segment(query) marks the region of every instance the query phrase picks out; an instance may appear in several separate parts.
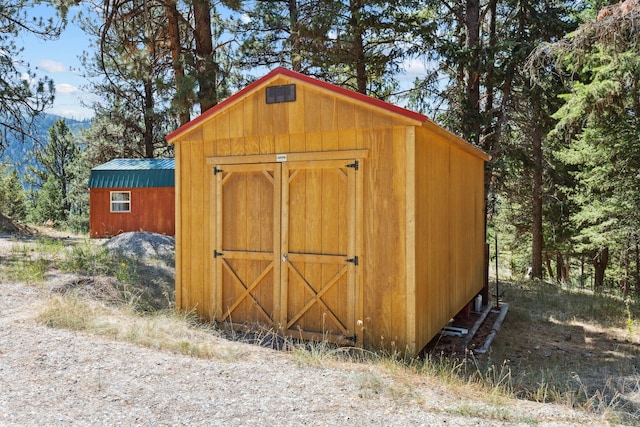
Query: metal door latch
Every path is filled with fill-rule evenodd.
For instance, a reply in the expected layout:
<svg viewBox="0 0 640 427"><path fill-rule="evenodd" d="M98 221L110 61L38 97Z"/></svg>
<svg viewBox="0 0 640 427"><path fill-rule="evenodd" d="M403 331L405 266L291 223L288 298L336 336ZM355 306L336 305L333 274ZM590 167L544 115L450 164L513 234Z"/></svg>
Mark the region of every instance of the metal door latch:
<svg viewBox="0 0 640 427"><path fill-rule="evenodd" d="M354 256L356 257L350 258L345 260L345 262L353 263L356 266L358 266L359 262L358 256Z"/></svg>

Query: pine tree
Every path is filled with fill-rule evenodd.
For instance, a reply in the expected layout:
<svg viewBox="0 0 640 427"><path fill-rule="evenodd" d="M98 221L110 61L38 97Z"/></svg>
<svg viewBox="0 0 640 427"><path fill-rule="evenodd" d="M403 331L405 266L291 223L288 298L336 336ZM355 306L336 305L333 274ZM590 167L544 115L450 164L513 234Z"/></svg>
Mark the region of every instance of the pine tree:
<svg viewBox="0 0 640 427"><path fill-rule="evenodd" d="M65 225L74 232L85 233L89 231L89 193L87 189L91 167L96 165L89 162L90 155L90 150L84 149L74 160L69 167L73 175L67 195L67 200L70 207L69 211L66 217Z"/></svg>
<svg viewBox="0 0 640 427"><path fill-rule="evenodd" d="M3 182L2 212L6 215L16 220L22 221L26 219L27 213L26 198L23 185L17 170L14 167L5 178Z"/></svg>
<svg viewBox="0 0 640 427"><path fill-rule="evenodd" d="M244 2L241 11L242 19L236 22L233 29L240 42L237 62L243 69L250 70L261 67L283 66L302 73L319 76L322 61L321 56L326 50L335 19L336 2L300 0L278 0L274 1L252 1Z"/></svg>
<svg viewBox="0 0 640 427"><path fill-rule="evenodd" d="M58 222L64 220L71 207L67 194L74 176L71 165L79 154L79 148L73 135L63 119L59 119L49 130L49 141L45 146L36 148L34 153L37 165L28 167L29 176L27 181L44 192L44 185L51 180L57 186L58 192L53 195L47 195L46 198L49 202L58 201L57 194L59 194L61 216L52 214L56 218L47 218ZM51 193L50 189L46 190Z"/></svg>
<svg viewBox="0 0 640 427"><path fill-rule="evenodd" d="M577 229L576 242L579 250L590 255L594 261L596 290L604 286L605 270L617 254L618 271L617 278L622 282L628 282L629 253L639 242L640 216L640 180L637 174L640 164L640 39L637 28L640 23L640 5L633 1L626 1L600 9L596 17L585 22L574 34L553 44L542 46L539 50L539 56L544 58L548 51L571 79L568 82L572 91L563 96L565 103L554 116L559 120L556 130L566 143L565 148L557 153L558 158L572 170L577 186L566 191L577 207L573 220ZM640 290L640 277L636 277L636 285Z"/></svg>
<svg viewBox="0 0 640 427"><path fill-rule="evenodd" d="M50 176L43 185L41 189L37 194L36 203L35 207L31 212L31 220L36 223L42 224L51 223L55 226L63 224L66 219L66 213L63 207L64 201L63 196L58 183L54 177Z"/></svg>
<svg viewBox="0 0 640 427"><path fill-rule="evenodd" d="M265 2L261 1L246 2L243 11L243 20L236 25L235 32L241 41L238 63L243 68L251 71L260 67L283 66L359 92L382 99L387 99L396 94L398 86L396 78L402 63L412 52L413 36L409 29L422 23L421 16L411 13L418 3L414 1L335 1L281 0Z"/></svg>
<svg viewBox="0 0 640 427"><path fill-rule="evenodd" d="M532 85L524 67L530 53L537 43L558 39L575 27L572 2L551 0L539 2L517 0L465 1L436 2L427 0L423 14L442 17L437 26L419 29L424 39L433 41L432 45L425 46L425 54L438 68L422 82L418 82L422 95L428 95L432 104L444 108L430 110L441 123L470 142L480 146L494 157L486 169L485 183L487 195L503 193L506 199L514 198L514 203L519 209L521 232L529 236L531 263L534 277L541 277L544 248L543 235L543 223L546 135L553 126L551 118L561 81L551 76L541 84ZM413 105L424 106L429 102L418 98L420 94L413 94ZM525 190L527 201L521 200ZM504 194L511 189L518 193Z"/></svg>
<svg viewBox="0 0 640 427"><path fill-rule="evenodd" d="M401 0L393 1L380 1L347 0L334 3L341 5L337 12L337 20L334 24L335 40L333 36L324 61L329 65L326 70L329 80L358 92L382 99L387 99L398 90L397 74L401 71L402 61L410 57L414 41L410 30L415 26L421 26L423 22L422 16L413 12L418 6L418 2Z"/></svg>
<svg viewBox="0 0 640 427"><path fill-rule="evenodd" d="M170 50L165 22L165 5L163 0L148 1L131 0L122 2L106 2L101 17L94 20L85 20L82 24L85 31L93 37L98 48L94 54L83 58L86 75L92 78L92 91L101 96L92 106L97 116L106 116L113 123L122 128L123 133L117 137L117 143L122 145L124 157L154 157L168 149L164 137L169 129L175 128L176 123L170 108L172 94Z"/></svg>

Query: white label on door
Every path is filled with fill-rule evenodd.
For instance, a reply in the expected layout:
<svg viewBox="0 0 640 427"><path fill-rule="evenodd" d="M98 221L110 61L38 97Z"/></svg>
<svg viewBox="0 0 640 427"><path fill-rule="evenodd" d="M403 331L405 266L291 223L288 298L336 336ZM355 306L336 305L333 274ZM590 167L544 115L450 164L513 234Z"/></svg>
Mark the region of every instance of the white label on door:
<svg viewBox="0 0 640 427"><path fill-rule="evenodd" d="M276 161L279 162L286 162L287 160L287 154L277 154L276 157Z"/></svg>

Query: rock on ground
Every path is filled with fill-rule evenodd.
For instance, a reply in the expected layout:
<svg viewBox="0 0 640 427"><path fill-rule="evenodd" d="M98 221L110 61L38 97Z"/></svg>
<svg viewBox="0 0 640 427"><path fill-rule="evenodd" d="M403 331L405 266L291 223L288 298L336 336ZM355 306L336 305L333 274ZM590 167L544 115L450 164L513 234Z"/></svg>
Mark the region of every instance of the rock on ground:
<svg viewBox="0 0 640 427"><path fill-rule="evenodd" d="M127 232L116 236L105 242L104 246L114 253L133 258L160 258L173 257L175 250L175 238L170 236L155 233L145 232Z"/></svg>

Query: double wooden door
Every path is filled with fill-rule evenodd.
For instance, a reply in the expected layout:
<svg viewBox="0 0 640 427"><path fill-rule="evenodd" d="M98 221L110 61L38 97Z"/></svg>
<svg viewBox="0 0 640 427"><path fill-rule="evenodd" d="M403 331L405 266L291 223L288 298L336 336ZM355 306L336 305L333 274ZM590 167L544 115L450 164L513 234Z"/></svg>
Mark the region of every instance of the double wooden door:
<svg viewBox="0 0 640 427"><path fill-rule="evenodd" d="M218 321L234 323L262 323L298 337L356 342L357 281L359 260L357 252L358 224L357 204L359 190L358 159L341 159L242 164L215 164L214 169L216 184L216 205L215 280Z"/></svg>

